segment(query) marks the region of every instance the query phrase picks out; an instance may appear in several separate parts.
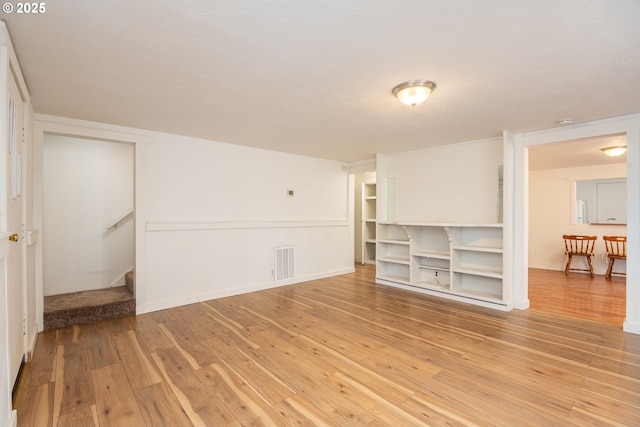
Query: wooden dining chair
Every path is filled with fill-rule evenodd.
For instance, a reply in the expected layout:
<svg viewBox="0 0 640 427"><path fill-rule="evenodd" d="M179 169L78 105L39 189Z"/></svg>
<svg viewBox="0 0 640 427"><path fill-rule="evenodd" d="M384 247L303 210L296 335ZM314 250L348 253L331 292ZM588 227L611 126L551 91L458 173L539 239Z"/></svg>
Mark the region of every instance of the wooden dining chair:
<svg viewBox="0 0 640 427"><path fill-rule="evenodd" d="M605 278L610 279L612 274L626 275L626 272L614 272L612 271L614 263L616 259L626 260L626 236L603 236L604 241L607 254L608 262L608 266Z"/></svg>
<svg viewBox="0 0 640 427"><path fill-rule="evenodd" d="M597 237L595 236L571 235L562 235L565 243L565 253L567 256L567 262L565 268L565 274L567 274L571 271L586 271L590 272L590 276L594 277L592 258L594 255L594 248ZM587 269L571 268L571 263L574 256L585 257L589 268Z"/></svg>

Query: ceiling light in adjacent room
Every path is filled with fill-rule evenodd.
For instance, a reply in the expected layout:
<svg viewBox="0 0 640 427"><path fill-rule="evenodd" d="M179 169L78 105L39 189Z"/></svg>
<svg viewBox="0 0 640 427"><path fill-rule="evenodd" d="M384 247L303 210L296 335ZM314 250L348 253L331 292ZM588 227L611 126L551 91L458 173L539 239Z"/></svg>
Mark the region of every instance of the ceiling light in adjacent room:
<svg viewBox="0 0 640 427"><path fill-rule="evenodd" d="M620 156L624 154L626 152L627 148L626 146L614 146L610 147L602 148L601 151L608 156L613 157Z"/></svg>
<svg viewBox="0 0 640 427"><path fill-rule="evenodd" d="M427 80L412 80L400 84L393 88L392 92L403 104L412 106L413 107L424 102L435 88L436 84Z"/></svg>

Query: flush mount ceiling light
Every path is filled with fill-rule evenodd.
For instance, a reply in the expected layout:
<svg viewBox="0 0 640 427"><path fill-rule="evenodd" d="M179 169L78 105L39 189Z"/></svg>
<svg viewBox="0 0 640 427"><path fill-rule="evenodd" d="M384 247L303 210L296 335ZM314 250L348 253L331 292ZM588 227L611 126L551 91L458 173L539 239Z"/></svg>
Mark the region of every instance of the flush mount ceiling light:
<svg viewBox="0 0 640 427"><path fill-rule="evenodd" d="M626 146L614 146L610 147L602 148L601 151L608 156L613 157L620 156L626 152L627 148Z"/></svg>
<svg viewBox="0 0 640 427"><path fill-rule="evenodd" d="M412 80L400 84L393 88L392 92L403 104L412 106L413 107L424 102L435 88L436 84L427 80Z"/></svg>

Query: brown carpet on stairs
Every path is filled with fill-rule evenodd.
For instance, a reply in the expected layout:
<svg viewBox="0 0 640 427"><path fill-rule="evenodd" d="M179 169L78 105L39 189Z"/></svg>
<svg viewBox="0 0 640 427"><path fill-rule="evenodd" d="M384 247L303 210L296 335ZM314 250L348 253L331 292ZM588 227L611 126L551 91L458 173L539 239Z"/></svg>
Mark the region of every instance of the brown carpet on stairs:
<svg viewBox="0 0 640 427"><path fill-rule="evenodd" d="M125 285L127 288L131 293L131 294L135 294L134 289L135 275L133 269L125 274Z"/></svg>
<svg viewBox="0 0 640 427"><path fill-rule="evenodd" d="M105 319L135 315L135 298L126 286L79 292L44 297L44 330L55 329L78 324L89 323Z"/></svg>

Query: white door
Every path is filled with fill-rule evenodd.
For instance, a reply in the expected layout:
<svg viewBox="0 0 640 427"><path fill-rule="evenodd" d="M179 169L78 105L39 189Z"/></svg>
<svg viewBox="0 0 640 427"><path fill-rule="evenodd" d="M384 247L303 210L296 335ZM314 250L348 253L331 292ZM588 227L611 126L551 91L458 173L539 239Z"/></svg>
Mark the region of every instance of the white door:
<svg viewBox="0 0 640 427"><path fill-rule="evenodd" d="M10 370L10 380L14 383L23 359L25 346L24 329L24 309L25 305L24 296L24 286L22 274L23 244L22 197L22 161L23 121L24 105L13 76L10 76L8 84L9 94L7 114L7 127L6 188L7 231L11 233L7 263L7 290L8 346Z"/></svg>

